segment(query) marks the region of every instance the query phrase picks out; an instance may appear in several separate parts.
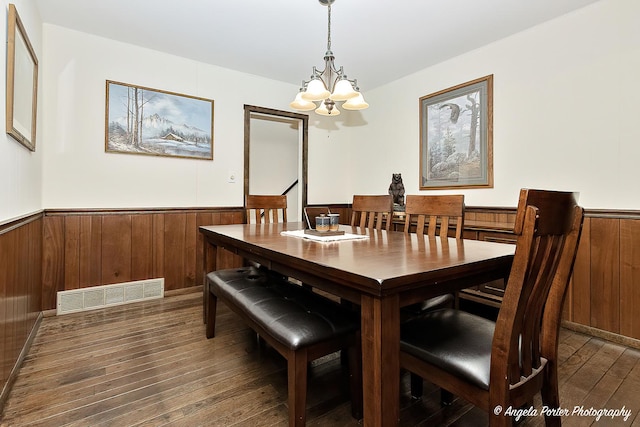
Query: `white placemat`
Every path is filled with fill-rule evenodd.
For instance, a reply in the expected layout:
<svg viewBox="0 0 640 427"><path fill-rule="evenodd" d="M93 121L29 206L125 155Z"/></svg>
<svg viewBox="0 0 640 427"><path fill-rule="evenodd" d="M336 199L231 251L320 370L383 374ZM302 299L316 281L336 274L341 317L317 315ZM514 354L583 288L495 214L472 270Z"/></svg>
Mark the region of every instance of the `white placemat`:
<svg viewBox="0 0 640 427"><path fill-rule="evenodd" d="M370 236L356 234L346 233L342 235L334 235L322 236L307 234L302 230L295 230L293 231L285 231L281 232L281 235L307 239L310 240L322 242L329 242L362 239L366 239Z"/></svg>

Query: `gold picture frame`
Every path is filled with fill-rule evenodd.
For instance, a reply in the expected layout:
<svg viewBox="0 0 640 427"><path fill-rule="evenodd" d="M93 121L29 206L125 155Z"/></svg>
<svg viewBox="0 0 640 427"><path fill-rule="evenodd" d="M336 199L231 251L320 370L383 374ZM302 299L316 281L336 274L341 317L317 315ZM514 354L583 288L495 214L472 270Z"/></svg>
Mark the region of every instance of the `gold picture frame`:
<svg viewBox="0 0 640 427"><path fill-rule="evenodd" d="M131 84L106 80L105 132L105 152L114 153L134 154L206 160L213 160L213 152L214 100Z"/></svg>
<svg viewBox="0 0 640 427"><path fill-rule="evenodd" d="M489 75L420 98L420 190L463 188L493 188L493 75Z"/></svg>
<svg viewBox="0 0 640 427"><path fill-rule="evenodd" d="M35 151L36 147L37 86L38 80L38 60L14 4L9 4L7 35L6 106L6 133L15 139L31 151Z"/></svg>

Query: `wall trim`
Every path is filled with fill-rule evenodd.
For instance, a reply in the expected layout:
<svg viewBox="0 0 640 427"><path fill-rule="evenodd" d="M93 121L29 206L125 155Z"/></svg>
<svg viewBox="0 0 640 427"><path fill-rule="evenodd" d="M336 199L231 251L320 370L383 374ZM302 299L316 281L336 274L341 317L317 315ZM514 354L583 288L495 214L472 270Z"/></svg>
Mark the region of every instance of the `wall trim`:
<svg viewBox="0 0 640 427"><path fill-rule="evenodd" d="M30 213L14 218L4 221L0 222L0 234L4 234L8 232L16 229L41 218L44 216L44 210L40 210L35 212Z"/></svg>
<svg viewBox="0 0 640 427"><path fill-rule="evenodd" d="M43 314L41 311L38 316L16 361L0 393L0 414L4 406L24 360L28 354L41 324L43 318Z"/></svg>
<svg viewBox="0 0 640 427"><path fill-rule="evenodd" d="M640 219L640 210L622 210L600 209L589 209L585 208L585 217L619 219ZM494 206L465 206L465 212L470 213L492 213L515 214L517 209L516 207ZM339 204L335 203L329 204L314 204L309 206L328 206L331 208L341 208L350 209L353 204L350 203Z"/></svg>
<svg viewBox="0 0 640 427"><path fill-rule="evenodd" d="M581 324L565 320L562 320L561 326L567 329L587 335L599 338L618 344L636 349L640 349L640 340L626 336Z"/></svg>
<svg viewBox="0 0 640 427"><path fill-rule="evenodd" d="M44 216L59 216L82 215L107 215L112 214L116 215L129 214L151 214L181 213L204 212L225 212L236 211L243 212L245 207L195 207L191 208L184 207L180 208L94 208L96 209L86 208L58 209L44 209Z"/></svg>

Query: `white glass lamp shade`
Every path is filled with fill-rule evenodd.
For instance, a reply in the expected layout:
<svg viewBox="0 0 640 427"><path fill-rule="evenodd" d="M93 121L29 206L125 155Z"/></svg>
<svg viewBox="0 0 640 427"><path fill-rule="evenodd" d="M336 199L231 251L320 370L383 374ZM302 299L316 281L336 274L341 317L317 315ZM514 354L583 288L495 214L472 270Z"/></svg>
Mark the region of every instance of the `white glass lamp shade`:
<svg viewBox="0 0 640 427"><path fill-rule="evenodd" d="M344 103L343 102L342 107L348 110L360 110L365 109L369 107L369 105L364 99L361 93L357 93L357 96L348 100Z"/></svg>
<svg viewBox="0 0 640 427"><path fill-rule="evenodd" d="M325 86L322 80L317 78L313 79L308 83L306 91L302 93L302 99L308 101L318 101L323 100L329 97L330 93Z"/></svg>
<svg viewBox="0 0 640 427"><path fill-rule="evenodd" d="M330 99L337 101L345 101L355 97L359 94L353 88L352 84L346 79L342 79L337 82L334 89L333 93L330 95Z"/></svg>
<svg viewBox="0 0 640 427"><path fill-rule="evenodd" d="M329 111L324 103L322 103L315 111L317 114L325 116L336 116L340 115L340 111L335 105L329 113Z"/></svg>
<svg viewBox="0 0 640 427"><path fill-rule="evenodd" d="M296 110L301 111L309 111L315 109L316 109L317 105L313 102L305 100L302 97L302 92L299 92L296 96L293 102L290 103L290 107Z"/></svg>

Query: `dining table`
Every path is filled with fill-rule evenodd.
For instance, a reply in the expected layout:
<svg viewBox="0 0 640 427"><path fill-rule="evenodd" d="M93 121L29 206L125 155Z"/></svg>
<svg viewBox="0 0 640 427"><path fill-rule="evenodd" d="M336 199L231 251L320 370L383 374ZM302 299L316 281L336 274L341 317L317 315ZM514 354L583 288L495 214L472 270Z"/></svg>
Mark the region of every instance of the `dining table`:
<svg viewBox="0 0 640 427"><path fill-rule="evenodd" d="M306 284L360 306L363 380L363 426L398 426L400 413L400 340L401 308L432 297L508 277L515 250L515 245L475 240L421 236L411 233L372 230L344 225L339 226L340 236L305 234L303 222L215 225L198 227L202 236L205 277L207 272L216 270L220 248ZM205 278L204 296L209 292Z"/></svg>

